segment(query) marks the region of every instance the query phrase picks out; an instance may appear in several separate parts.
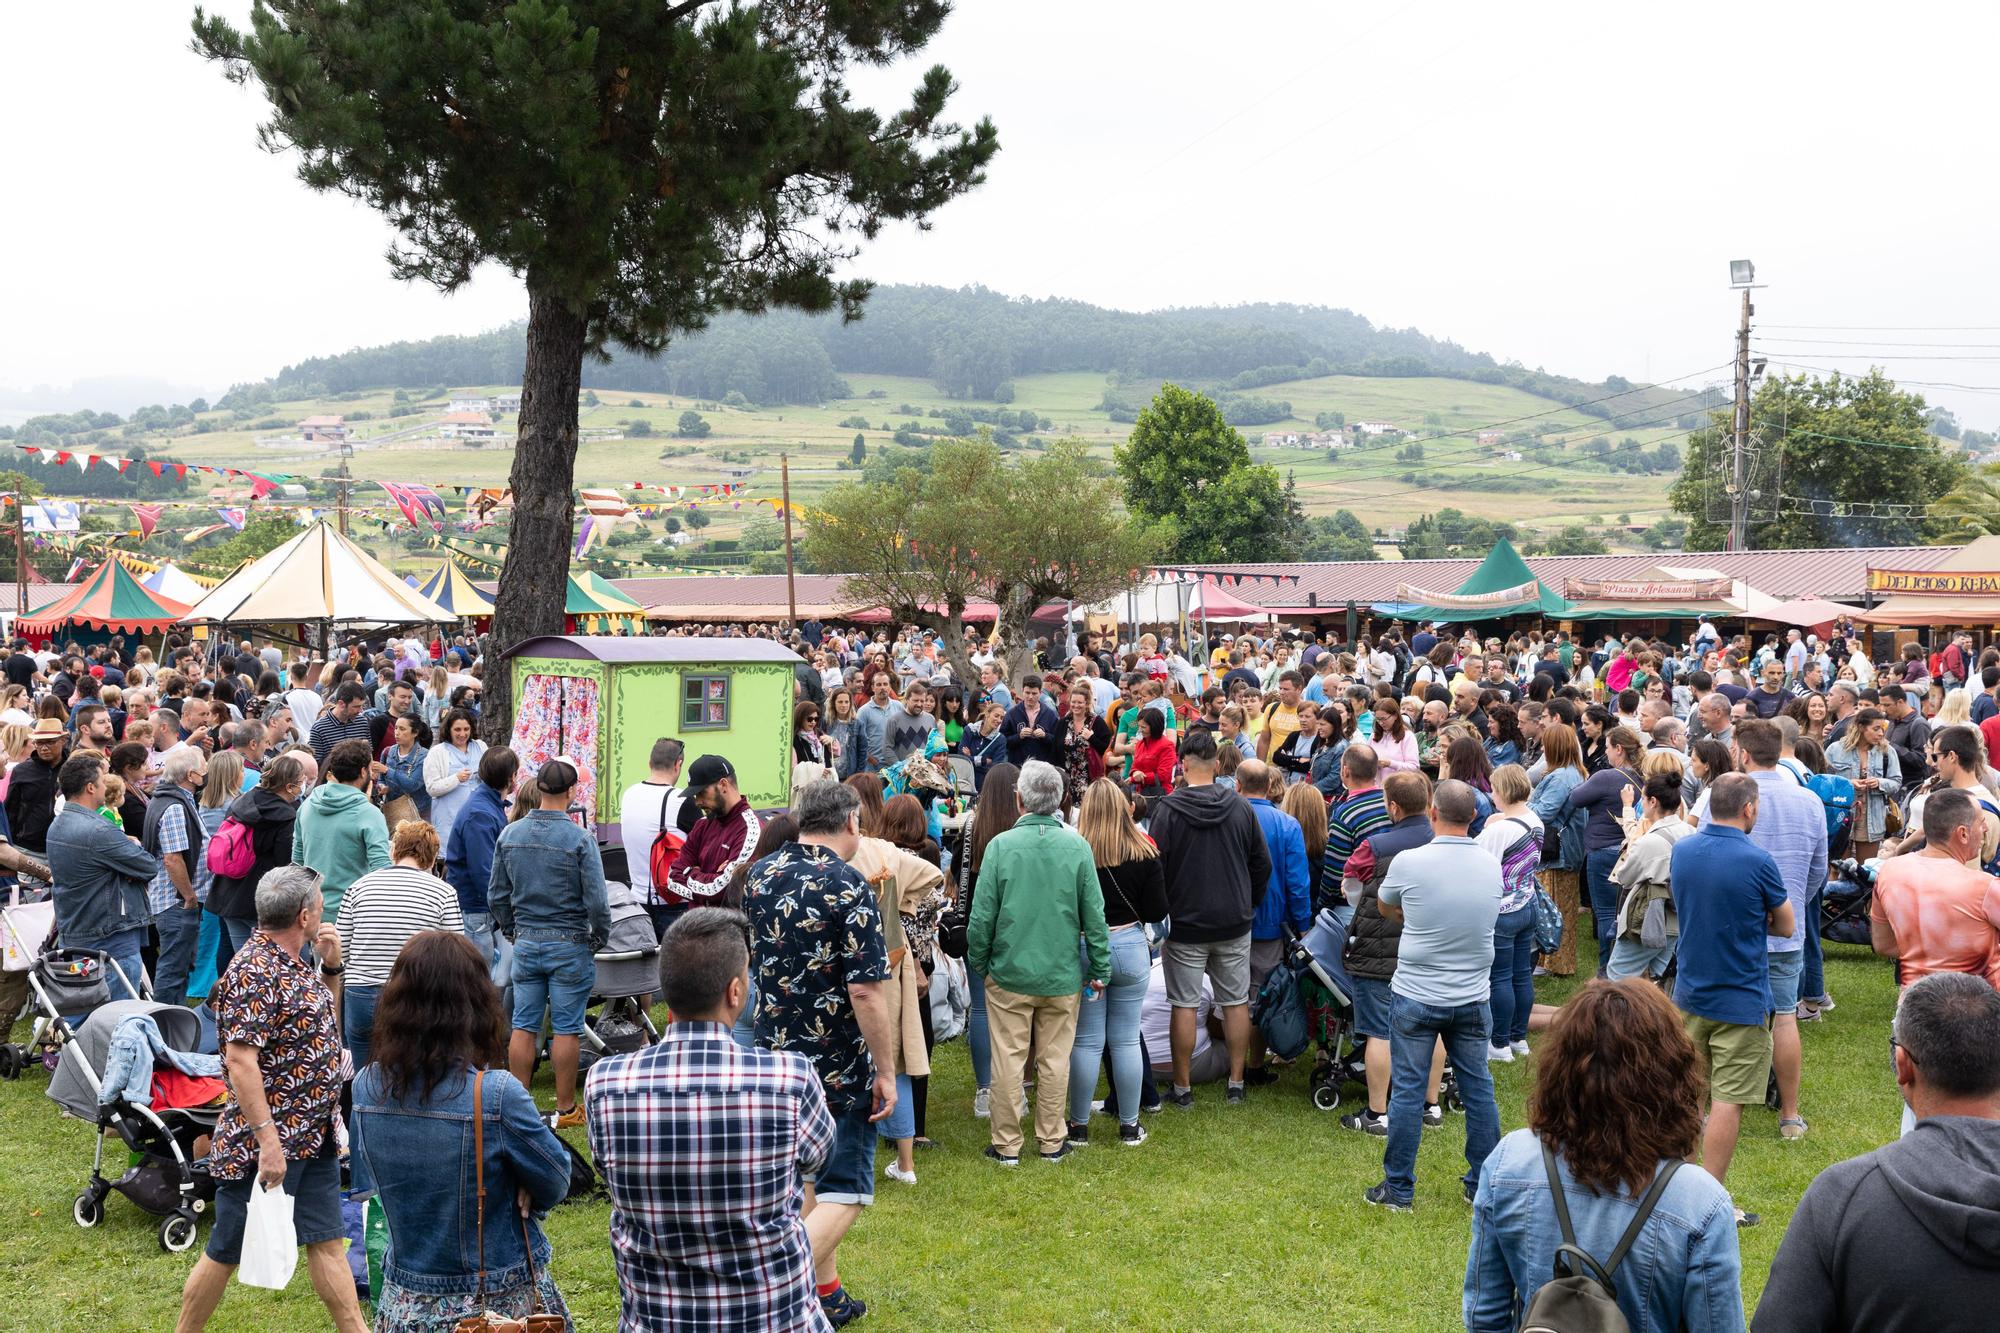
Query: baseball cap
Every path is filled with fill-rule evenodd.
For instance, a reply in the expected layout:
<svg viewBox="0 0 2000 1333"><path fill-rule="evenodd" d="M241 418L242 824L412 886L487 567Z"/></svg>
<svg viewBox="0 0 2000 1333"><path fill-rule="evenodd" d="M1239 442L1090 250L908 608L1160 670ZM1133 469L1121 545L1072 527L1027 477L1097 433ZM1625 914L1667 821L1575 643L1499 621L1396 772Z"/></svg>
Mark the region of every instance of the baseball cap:
<svg viewBox="0 0 2000 1333"><path fill-rule="evenodd" d="M699 792L725 778L734 780L736 776L734 768L725 757L717 755L702 755L690 767L688 777L688 791Z"/></svg>
<svg viewBox="0 0 2000 1333"><path fill-rule="evenodd" d="M569 791L577 783L579 771L575 761L566 757L558 756L543 763L537 771L536 782L543 791L553 795Z"/></svg>

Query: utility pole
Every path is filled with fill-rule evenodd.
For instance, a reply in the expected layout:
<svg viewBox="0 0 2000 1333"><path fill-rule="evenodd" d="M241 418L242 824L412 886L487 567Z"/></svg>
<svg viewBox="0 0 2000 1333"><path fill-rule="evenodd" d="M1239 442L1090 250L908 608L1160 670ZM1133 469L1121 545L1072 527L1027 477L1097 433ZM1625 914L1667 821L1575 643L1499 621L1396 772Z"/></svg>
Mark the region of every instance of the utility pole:
<svg viewBox="0 0 2000 1333"><path fill-rule="evenodd" d="M787 631L795 629L797 625L794 549L793 542L793 520L789 489L789 453L781 453L781 502L783 510L788 609Z"/></svg>
<svg viewBox="0 0 2000 1333"><path fill-rule="evenodd" d="M340 443L340 461L338 478L337 525L339 533L345 537L348 533L348 513L351 485L349 466L351 446L343 439Z"/></svg>
<svg viewBox="0 0 2000 1333"><path fill-rule="evenodd" d="M16 492L14 500L17 521L13 532L16 560L17 616L26 616L28 609L27 591L29 567L25 539L25 496Z"/></svg>
<svg viewBox="0 0 2000 1333"><path fill-rule="evenodd" d="M1726 488L1731 508L1729 548L1732 552L1748 549L1747 528L1749 498L1748 445L1750 410L1750 322L1754 309L1751 298L1755 270L1749 261L1731 261L1731 284L1741 288L1741 306L1734 369L1734 415L1731 471Z"/></svg>

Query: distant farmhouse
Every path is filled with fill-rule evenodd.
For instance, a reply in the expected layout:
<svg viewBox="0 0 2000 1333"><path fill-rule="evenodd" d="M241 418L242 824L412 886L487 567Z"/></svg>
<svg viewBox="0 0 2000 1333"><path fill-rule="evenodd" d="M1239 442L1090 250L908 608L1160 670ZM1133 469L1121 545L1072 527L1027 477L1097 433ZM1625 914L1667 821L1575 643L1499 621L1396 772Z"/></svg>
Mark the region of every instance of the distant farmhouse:
<svg viewBox="0 0 2000 1333"><path fill-rule="evenodd" d="M455 394L450 399L447 411L454 414L463 413L487 413L491 411L490 401L487 397Z"/></svg>
<svg viewBox="0 0 2000 1333"><path fill-rule="evenodd" d="M340 443L347 440L352 432L341 415L316 415L301 420L297 425L303 440L310 442Z"/></svg>
<svg viewBox="0 0 2000 1333"><path fill-rule="evenodd" d="M437 434L447 439L484 441L494 439L497 433L486 411L449 411L440 419Z"/></svg>

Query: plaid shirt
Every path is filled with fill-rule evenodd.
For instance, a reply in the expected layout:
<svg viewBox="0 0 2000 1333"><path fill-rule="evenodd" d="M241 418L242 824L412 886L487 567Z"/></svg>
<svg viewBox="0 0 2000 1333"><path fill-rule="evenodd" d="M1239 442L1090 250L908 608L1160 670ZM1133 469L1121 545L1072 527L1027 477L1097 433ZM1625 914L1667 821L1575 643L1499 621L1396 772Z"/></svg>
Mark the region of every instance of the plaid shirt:
<svg viewBox="0 0 2000 1333"><path fill-rule="evenodd" d="M585 1096L589 1145L613 1201L610 1232L619 1283L622 1333L725 1329L828 1331L815 1289L811 1251L802 1219L803 1175L821 1166L834 1142L835 1126L813 1067L802 1055L739 1047L720 1023L673 1023L656 1046L601 1060L590 1069Z"/></svg>
<svg viewBox="0 0 2000 1333"><path fill-rule="evenodd" d="M148 887L148 907L156 918L178 905L179 895L166 869L165 855L185 853L191 844L184 807L178 801L162 797L169 802L162 812L157 828L161 866Z"/></svg>

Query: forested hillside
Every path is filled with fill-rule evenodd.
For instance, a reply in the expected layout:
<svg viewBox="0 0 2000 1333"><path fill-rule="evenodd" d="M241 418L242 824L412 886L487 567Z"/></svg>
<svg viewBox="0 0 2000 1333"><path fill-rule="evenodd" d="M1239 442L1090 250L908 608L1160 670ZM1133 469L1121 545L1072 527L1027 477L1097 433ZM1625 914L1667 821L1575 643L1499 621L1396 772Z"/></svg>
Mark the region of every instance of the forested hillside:
<svg viewBox="0 0 2000 1333"><path fill-rule="evenodd" d="M1344 309L1268 304L1131 313L1073 301L1014 299L987 289L887 286L875 290L858 322L787 312L723 316L653 360L627 356L584 367L585 386L770 405L819 403L846 395L845 374L924 376L953 398L1006 402L1015 375L1086 371L1143 380L1169 378L1214 389L1237 390L1336 373L1388 377L1440 376L1515 387L1605 417L1590 401L1631 387L1616 376L1600 386L1531 370L1410 330L1387 329ZM481 335L399 343L306 360L260 385L238 385L220 405L236 407L388 386L444 386L519 382L524 356L523 327L516 325ZM1643 395L1621 398L1617 408L1627 412L1645 404Z"/></svg>

